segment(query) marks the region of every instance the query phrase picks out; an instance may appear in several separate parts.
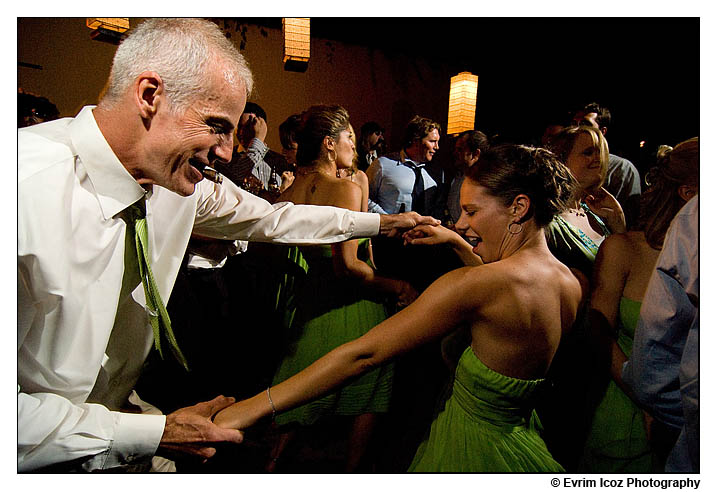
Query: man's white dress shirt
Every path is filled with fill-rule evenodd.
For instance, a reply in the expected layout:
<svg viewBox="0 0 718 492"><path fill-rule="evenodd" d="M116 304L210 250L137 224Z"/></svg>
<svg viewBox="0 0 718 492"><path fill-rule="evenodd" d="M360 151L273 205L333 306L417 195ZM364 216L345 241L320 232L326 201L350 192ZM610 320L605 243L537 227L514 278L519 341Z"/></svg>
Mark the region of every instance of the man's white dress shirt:
<svg viewBox="0 0 718 492"><path fill-rule="evenodd" d="M328 207L297 206L287 203L270 204L226 181L220 186L203 179L189 198L156 186L147 193L122 166L99 130L90 107L86 107L76 116L18 130L18 471L27 471L52 464L90 457L82 466L88 470L129 464L154 455L164 430L165 416L121 413L154 340L145 310L144 292L135 264L126 254L126 225L122 218L124 209L146 196L151 265L162 299L168 300L191 233L218 238L305 244L319 244L378 234L379 216Z"/></svg>

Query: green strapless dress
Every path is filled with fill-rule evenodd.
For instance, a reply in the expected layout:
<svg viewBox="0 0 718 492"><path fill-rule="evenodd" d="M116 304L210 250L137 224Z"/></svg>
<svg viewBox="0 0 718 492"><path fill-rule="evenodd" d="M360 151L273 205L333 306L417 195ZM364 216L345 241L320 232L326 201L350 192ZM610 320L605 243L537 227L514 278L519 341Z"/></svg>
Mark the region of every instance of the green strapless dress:
<svg viewBox="0 0 718 492"><path fill-rule="evenodd" d="M590 430L578 471L593 473L647 473L661 470L654 467L660 467L658 458L651 452L645 431L643 413L618 386L611 378L593 416ZM635 329L640 314L641 302L622 297L619 306L619 325L617 342L623 353L630 357Z"/></svg>
<svg viewBox="0 0 718 492"><path fill-rule="evenodd" d="M343 344L360 337L388 317L382 299L370 299L371 292L353 280L338 278L333 271L331 246L301 247L301 260L305 261L307 275L301 284L301 289L296 292L292 304L296 306L289 332L288 349L275 374L272 384L278 384L304 369L330 351ZM336 391L322 398L278 415L275 421L280 425L298 423L302 425L311 425L324 415L358 415L366 413L381 413L389 411L393 374L393 363L389 363L367 373ZM359 240L359 258L371 264L368 258L369 239Z"/></svg>
<svg viewBox="0 0 718 492"><path fill-rule="evenodd" d="M549 248L556 258L569 267L578 269L590 279L595 258L598 252L599 246L587 236L584 232L568 222L561 215L556 215L546 229L546 235Z"/></svg>
<svg viewBox="0 0 718 492"><path fill-rule="evenodd" d="M541 426L534 409L534 402L546 380L522 380L502 375L485 366L468 346L459 360L451 395L432 423L429 436L419 447L409 470L413 472L564 472L562 466L553 459L539 433Z"/></svg>

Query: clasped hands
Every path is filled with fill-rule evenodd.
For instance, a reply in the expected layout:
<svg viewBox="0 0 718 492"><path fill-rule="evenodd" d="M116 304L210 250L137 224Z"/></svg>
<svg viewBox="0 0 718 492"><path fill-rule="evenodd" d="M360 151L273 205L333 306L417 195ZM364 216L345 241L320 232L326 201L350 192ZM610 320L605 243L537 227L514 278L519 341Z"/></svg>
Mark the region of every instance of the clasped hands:
<svg viewBox="0 0 718 492"><path fill-rule="evenodd" d="M173 459L187 455L197 457L205 461L215 455L217 443L228 442L238 444L243 441L243 433L237 429L223 428L215 424L212 419L220 411L235 403L235 398L219 396L212 400L176 410L166 416L165 426L157 454Z"/></svg>
<svg viewBox="0 0 718 492"><path fill-rule="evenodd" d="M435 226L440 225L441 221L429 216L422 216L415 212L406 212L397 214L380 214L380 234L389 237L399 237L405 232L418 226L425 225Z"/></svg>

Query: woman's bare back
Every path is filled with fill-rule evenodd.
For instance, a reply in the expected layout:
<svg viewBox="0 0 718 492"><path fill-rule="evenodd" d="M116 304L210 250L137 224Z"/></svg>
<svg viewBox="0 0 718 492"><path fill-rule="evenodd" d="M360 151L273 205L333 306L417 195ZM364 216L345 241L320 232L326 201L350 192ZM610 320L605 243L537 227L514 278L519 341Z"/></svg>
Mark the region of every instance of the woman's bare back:
<svg viewBox="0 0 718 492"><path fill-rule="evenodd" d="M475 277L477 296L481 301L476 307L476 315L472 322L472 348L479 359L490 368L504 375L524 379L535 379L545 377L563 334L569 331L575 320L581 300L581 286L574 275L548 252L527 251L518 253L506 259L471 269L469 274Z"/></svg>
<svg viewBox="0 0 718 492"><path fill-rule="evenodd" d="M361 190L358 185L350 181L330 176L320 172L311 172L304 174L298 173L292 186L279 196L278 201L289 201L296 204L321 205L328 205L354 209L356 207L347 207L346 202L347 194L356 193L357 190L361 195Z"/></svg>

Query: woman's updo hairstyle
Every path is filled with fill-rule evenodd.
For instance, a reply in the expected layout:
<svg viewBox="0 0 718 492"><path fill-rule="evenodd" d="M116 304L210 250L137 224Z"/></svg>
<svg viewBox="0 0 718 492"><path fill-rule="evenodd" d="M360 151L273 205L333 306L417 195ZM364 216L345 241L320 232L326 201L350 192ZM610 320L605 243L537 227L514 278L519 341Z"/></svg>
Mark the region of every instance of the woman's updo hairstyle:
<svg viewBox="0 0 718 492"><path fill-rule="evenodd" d="M346 109L337 105L314 105L301 115L301 124L296 134L298 147L297 152L297 166L309 166L321 156L324 138L328 136L336 141L342 131L349 127L349 115Z"/></svg>
<svg viewBox="0 0 718 492"><path fill-rule="evenodd" d="M647 242L652 247L658 249L662 248L665 235L672 219L685 203L679 194L679 188L683 185L699 187L699 145L698 136L677 144L675 148L662 144L657 151L657 164L647 173L645 180L648 187L642 194L638 227L644 231Z"/></svg>
<svg viewBox="0 0 718 492"><path fill-rule="evenodd" d="M578 189L578 184L568 168L551 152L545 149L521 145L503 144L492 147L480 155L478 162L469 168L466 177L475 183L487 189L490 194L502 200L505 206L509 206L517 195L524 194L530 198L531 208L524 220L534 217L538 227L544 227L550 223L554 216L568 208Z"/></svg>

